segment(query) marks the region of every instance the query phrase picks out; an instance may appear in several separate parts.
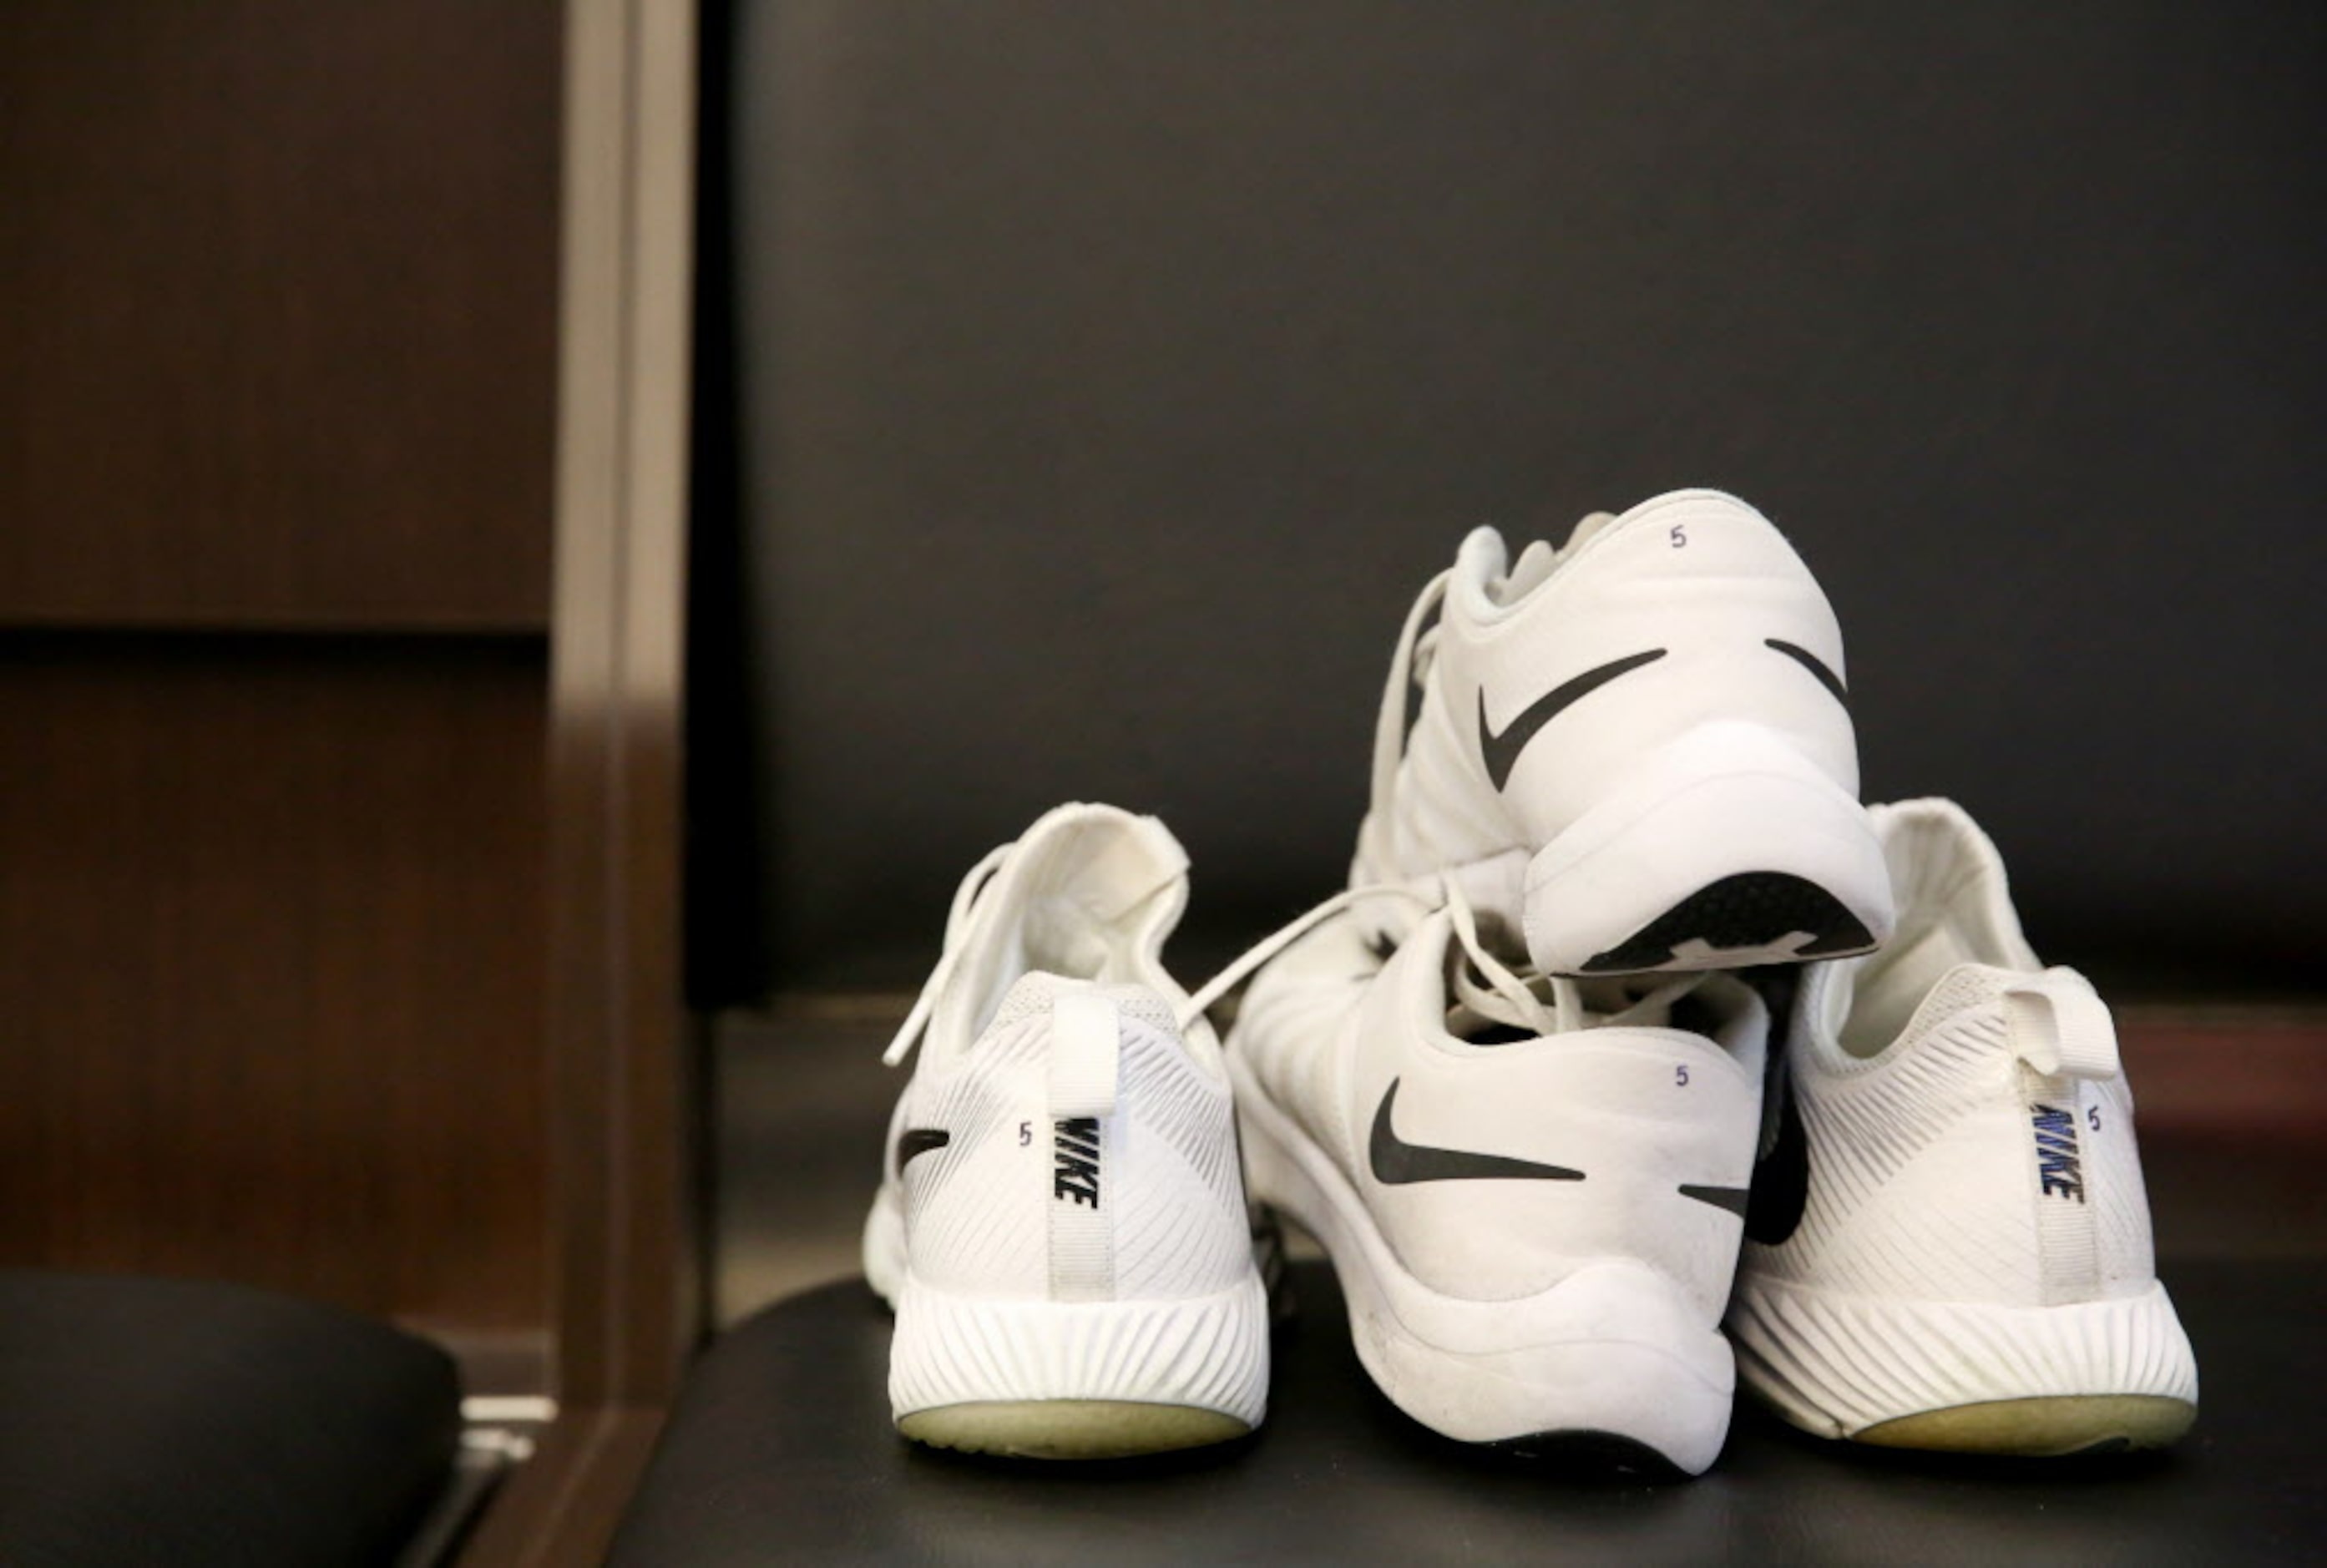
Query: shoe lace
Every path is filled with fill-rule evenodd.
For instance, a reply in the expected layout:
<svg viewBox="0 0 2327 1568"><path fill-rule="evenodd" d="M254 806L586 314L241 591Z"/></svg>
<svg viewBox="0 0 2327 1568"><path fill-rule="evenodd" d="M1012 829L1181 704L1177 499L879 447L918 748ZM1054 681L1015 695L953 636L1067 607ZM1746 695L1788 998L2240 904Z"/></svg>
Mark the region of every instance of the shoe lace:
<svg viewBox="0 0 2327 1568"><path fill-rule="evenodd" d="M1480 933L1475 908L1452 878L1435 876L1410 882L1381 882L1343 891L1321 902L1248 948L1192 994L1179 1011L1178 1023L1184 1030L1250 975L1332 916L1366 900L1388 897L1411 901L1427 912L1444 907L1463 960L1453 967L1451 986L1455 1003L1474 1016L1537 1035L1565 1033L1594 1023L1631 1023L1658 1020L1675 1000L1699 983L1702 975L1682 975L1628 1002L1619 1013L1596 1018L1587 1007L1582 990L1573 980L1517 971L1499 956Z"/></svg>
<svg viewBox="0 0 2327 1568"><path fill-rule="evenodd" d="M1328 918L1364 900L1383 897L1403 898L1431 908L1440 901L1432 886L1439 878L1424 884L1380 883L1342 891L1314 906L1248 948L1190 996L1178 1012L1177 1021L1182 1031L1204 1015L1210 1008L1248 976Z"/></svg>
<svg viewBox="0 0 2327 1568"><path fill-rule="evenodd" d="M1438 574L1425 586L1409 612L1397 645L1378 718L1369 802L1378 810L1389 799L1406 739L1406 719L1409 691L1425 677L1435 659L1439 630L1435 616L1445 599L1453 574L1452 569Z"/></svg>
<svg viewBox="0 0 2327 1568"><path fill-rule="evenodd" d="M1458 883L1449 877L1435 876L1410 882L1380 882L1343 891L1316 905L1247 949L1194 993L1179 1011L1177 1022L1184 1031L1238 985L1329 918L1366 900L1388 897L1410 901L1429 912L1444 907L1463 960L1453 967L1451 987L1456 1004L1474 1016L1538 1036L1565 1033L1592 1025L1648 1024L1663 1022L1672 1003L1703 982L1703 975L1682 975L1663 983L1610 1013L1595 1014L1587 1007L1583 989L1572 979L1515 970L1481 936L1475 909Z"/></svg>
<svg viewBox="0 0 2327 1568"><path fill-rule="evenodd" d="M1449 876L1435 875L1406 882L1382 882L1341 891L1259 940L1214 975L1177 1010L1175 1023L1184 1031L1245 979L1329 918L1364 901L1388 898L1412 902L1425 914L1444 907L1464 961L1455 966L1451 983L1456 1002L1474 1015L1539 1036L1584 1028L1591 1020L1579 988L1570 979L1514 971L1481 937L1474 908L1458 883ZM922 1036L958 965L983 894L1017 845L1014 841L991 849L964 877L950 905L941 955L882 1059L885 1066L900 1065ZM1602 1022L1619 1023L1657 1016L1703 977L1686 975L1649 992Z"/></svg>
<svg viewBox="0 0 2327 1568"><path fill-rule="evenodd" d="M924 1031L968 944L967 938L981 894L1017 845L1014 841L996 846L976 863L960 883L950 906L940 956L901 1028L882 1056L883 1065L893 1067L903 1061Z"/></svg>

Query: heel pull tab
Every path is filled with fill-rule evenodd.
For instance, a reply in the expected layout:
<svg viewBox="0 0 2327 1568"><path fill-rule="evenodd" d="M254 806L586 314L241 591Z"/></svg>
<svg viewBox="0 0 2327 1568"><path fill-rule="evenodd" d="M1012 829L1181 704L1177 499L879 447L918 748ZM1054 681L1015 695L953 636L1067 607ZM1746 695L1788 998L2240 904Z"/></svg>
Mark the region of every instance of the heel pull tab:
<svg viewBox="0 0 2327 1568"><path fill-rule="evenodd" d="M1048 1078L1049 1111L1053 1117L1109 1117L1115 1111L1119 1082L1119 1013L1115 999L1087 990L1064 990L1055 996Z"/></svg>
<svg viewBox="0 0 2327 1568"><path fill-rule="evenodd" d="M1068 990L1055 995L1047 1083L1052 1143L1046 1181L1051 1295L1057 1302L1112 1301L1115 1291L1113 1176L1120 1173L1123 1120L1117 1114L1120 1064L1120 1019L1115 1000L1089 990Z"/></svg>
<svg viewBox="0 0 2327 1568"><path fill-rule="evenodd" d="M2055 967L2011 985L2003 993L2014 1052L2041 1077L2105 1080L2121 1073L2121 1063L2112 1016L2089 981L2072 969Z"/></svg>

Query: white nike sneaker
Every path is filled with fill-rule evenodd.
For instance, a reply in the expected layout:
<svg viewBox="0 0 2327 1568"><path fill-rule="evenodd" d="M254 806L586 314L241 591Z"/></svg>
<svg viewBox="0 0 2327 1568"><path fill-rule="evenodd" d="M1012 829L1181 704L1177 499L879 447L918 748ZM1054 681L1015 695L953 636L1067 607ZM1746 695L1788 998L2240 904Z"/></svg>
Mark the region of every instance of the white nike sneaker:
<svg viewBox="0 0 2327 1568"><path fill-rule="evenodd" d="M1732 1404L1734 1363L1718 1326L1732 1282L1760 1115L1767 1016L1756 994L1730 976L1685 977L1636 1000L1615 980L1585 983L1613 1015L1589 1014L1575 982L1521 981L1479 945L1473 917L1457 891L1451 905L1428 914L1385 963L1350 913L1338 914L1284 951L1254 981L1229 1041L1252 1198L1291 1218L1324 1245L1341 1278L1359 1358L1397 1407L1446 1437L1624 1469L1702 1472L1722 1447Z"/></svg>
<svg viewBox="0 0 2327 1568"><path fill-rule="evenodd" d="M1930 798L1873 808L1902 905L1899 931L1882 955L1805 971L1773 1092L1731 1326L1747 1383L1793 1423L1819 1435L1888 1446L2041 1456L2166 1444L2193 1422L2198 1384L2192 1351L2155 1270L2132 1108L2109 1012L2081 975L2041 965L2023 937L1996 849L1958 805Z"/></svg>
<svg viewBox="0 0 2327 1568"><path fill-rule="evenodd" d="M1893 916L1882 859L1856 798L1857 768L1836 620L1818 584L1780 534L1752 507L1715 490L1681 490L1580 523L1564 549L1536 542L1509 565L1500 535L1482 527L1465 539L1453 567L1425 589L1401 635L1378 725L1370 804L1350 881L1353 888L1453 874L1481 913L1509 924L1541 972L1572 975L1720 968L1866 951L1888 935ZM1369 935L1395 937L1412 914L1380 901L1363 913Z"/></svg>
<svg viewBox="0 0 2327 1568"><path fill-rule="evenodd" d="M1241 1436L1263 1420L1268 1374L1268 1315L1239 1177L1230 1092L1217 1040L1161 965L1160 949L1187 901L1185 854L1160 822L1098 805L1055 808L973 870L955 901L942 958L886 1059L897 1063L921 1041L920 1060L892 1121L884 1179L864 1230L863 1258L871 1285L897 1310L889 1384L896 1426L908 1437L939 1447L1041 1458L1107 1458L1196 1446Z"/></svg>

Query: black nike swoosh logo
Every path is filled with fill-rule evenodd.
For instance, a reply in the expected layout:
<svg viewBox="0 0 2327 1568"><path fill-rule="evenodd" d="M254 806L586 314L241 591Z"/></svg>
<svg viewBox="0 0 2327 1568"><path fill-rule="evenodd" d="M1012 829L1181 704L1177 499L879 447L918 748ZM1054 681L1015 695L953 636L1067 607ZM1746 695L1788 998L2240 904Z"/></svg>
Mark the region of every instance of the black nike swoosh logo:
<svg viewBox="0 0 2327 1568"><path fill-rule="evenodd" d="M1616 677L1665 657L1668 649L1657 649L1620 658L1578 675L1532 702L1498 734L1489 724L1483 688L1478 695L1478 726L1481 757L1494 788L1502 789L1520 753L1536 734L1565 708Z"/></svg>
<svg viewBox="0 0 2327 1568"><path fill-rule="evenodd" d="M1375 1179L1388 1186L1435 1181L1481 1179L1518 1179L1582 1181L1585 1174L1572 1169L1508 1157L1414 1144L1402 1141L1392 1125L1392 1108L1399 1085L1394 1078L1386 1091L1373 1120L1369 1143L1369 1160Z"/></svg>
<svg viewBox="0 0 2327 1568"><path fill-rule="evenodd" d="M1790 1080L1791 1073L1781 1069L1776 1091L1783 1096L1776 1140L1768 1153L1757 1161L1745 1214L1745 1235L1749 1240L1766 1246L1782 1245L1797 1231L1806 1208L1809 1172L1807 1136Z"/></svg>
<svg viewBox="0 0 2327 1568"><path fill-rule="evenodd" d="M1799 663L1816 677L1836 700L1847 708L1848 695L1841 678L1825 663L1805 649L1778 639L1765 639L1765 645Z"/></svg>
<svg viewBox="0 0 2327 1568"><path fill-rule="evenodd" d="M1710 1205L1743 1218L1747 1210L1749 1199L1747 1189L1723 1186L1684 1183L1679 1185L1678 1191L1684 1196Z"/></svg>
<svg viewBox="0 0 2327 1568"><path fill-rule="evenodd" d="M947 1146L951 1139L949 1131L936 1129L909 1128L899 1136L895 1153L895 1168L901 1172L906 1163L918 1155Z"/></svg>

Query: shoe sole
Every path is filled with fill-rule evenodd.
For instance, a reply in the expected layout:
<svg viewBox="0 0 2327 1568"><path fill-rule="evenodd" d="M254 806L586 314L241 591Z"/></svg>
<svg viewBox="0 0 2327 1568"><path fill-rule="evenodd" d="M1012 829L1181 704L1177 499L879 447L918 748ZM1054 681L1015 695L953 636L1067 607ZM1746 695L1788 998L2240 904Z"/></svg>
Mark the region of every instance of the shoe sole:
<svg viewBox="0 0 2327 1568"><path fill-rule="evenodd" d="M1787 742L1752 724L1712 723L1657 753L1527 861L1521 882L1522 925L1530 957L1543 972L1572 975L1715 970L1846 956L1872 950L1890 935L1895 915L1883 852L1863 806Z"/></svg>
<svg viewBox="0 0 2327 1568"><path fill-rule="evenodd" d="M1238 1285L1195 1298L1082 1302L958 1296L907 1276L899 1293L889 1378L892 1412L899 1432L916 1441L961 1451L1051 1459L1121 1458L1229 1441L1252 1431L1265 1415L1269 1366L1268 1302L1257 1268Z"/></svg>
<svg viewBox="0 0 2327 1568"><path fill-rule="evenodd" d="M1573 1460L1592 1453L1593 1470L1619 1451L1635 1469L1698 1474L1712 1463L1726 1435L1735 1371L1727 1341L1681 1300L1677 1290L1641 1263L1620 1258L1588 1264L1538 1295L1507 1301L1471 1301L1435 1292L1400 1265L1349 1181L1262 1092L1231 1047L1249 1193L1314 1236L1330 1255L1345 1298L1354 1349L1371 1377L1396 1406L1428 1428L1457 1442Z"/></svg>
<svg viewBox="0 0 2327 1568"><path fill-rule="evenodd" d="M1975 1303L1887 1301L1816 1291L1769 1280L1747 1280L1737 1291L1728 1323L1746 1386L1791 1423L1819 1436L1886 1447L2030 1457L2051 1457L2162 1446L2180 1437L2195 1419L2199 1381L2188 1340L2162 1285L2126 1298L2028 1309Z"/></svg>
<svg viewBox="0 0 2327 1568"><path fill-rule="evenodd" d="M1087 1461L1130 1458L1207 1446L1242 1438L1254 1429L1248 1423L1220 1412L1189 1406L1127 1401L1050 1400L977 1402L920 1411L897 1418L897 1429L905 1437L930 1447L1004 1457L1053 1461Z"/></svg>
<svg viewBox="0 0 2327 1568"><path fill-rule="evenodd" d="M1854 1433L1849 1441L1876 1446L1939 1451L2043 1458L2075 1457L2166 1447L2181 1438L2195 1422L2195 1404L2162 1395L2098 1395L2039 1397L1987 1402L1943 1409L1881 1423Z"/></svg>
<svg viewBox="0 0 2327 1568"><path fill-rule="evenodd" d="M1554 1466L1575 1476L1659 1482L1690 1479L1659 1450L1625 1434L1589 1429L1545 1432L1481 1445L1533 1463Z"/></svg>
<svg viewBox="0 0 2327 1568"><path fill-rule="evenodd" d="M1618 946L1595 955L1580 967L1583 975L1603 975L1732 967L1743 965L1835 958L1871 951L1877 944L1865 924L1830 892L1811 881L1781 872L1758 871L1732 874L1700 889Z"/></svg>
<svg viewBox="0 0 2327 1568"><path fill-rule="evenodd" d="M868 1283L898 1315L889 1363L892 1416L901 1434L929 1446L998 1456L1064 1461L1129 1458L1230 1442L1255 1430L1265 1415L1269 1369L1270 1294L1260 1265L1271 1255L1255 1237L1255 1266L1239 1284L1213 1295L1179 1300L1083 1302L958 1297L911 1278L894 1188L883 1187L868 1216L862 1246Z"/></svg>

